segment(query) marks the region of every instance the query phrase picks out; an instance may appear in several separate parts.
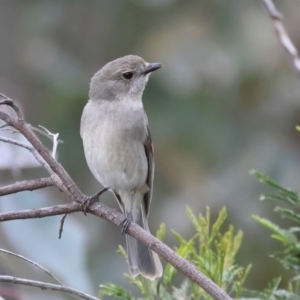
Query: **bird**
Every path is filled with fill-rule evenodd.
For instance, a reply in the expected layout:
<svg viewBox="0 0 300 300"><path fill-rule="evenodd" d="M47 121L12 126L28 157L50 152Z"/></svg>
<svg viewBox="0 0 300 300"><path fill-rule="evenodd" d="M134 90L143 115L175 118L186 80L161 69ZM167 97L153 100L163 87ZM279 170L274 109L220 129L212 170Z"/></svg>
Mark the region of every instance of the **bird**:
<svg viewBox="0 0 300 300"><path fill-rule="evenodd" d="M154 152L148 123L148 119L143 106L142 96L150 75L154 71L162 67L161 63L149 63L137 55L128 55L109 62L94 74L90 82L89 99L84 108L81 119L80 133L83 143L85 157L89 168L94 177L100 182L104 189L92 197L87 198L84 205L88 206L99 198L104 191L108 190L113 193L125 217L122 223L122 233L125 233L128 262L130 274L134 277L140 274L151 280L162 276L163 269L158 255L141 242L126 234L129 225L133 221L149 232L148 219L153 189L154 167Z"/></svg>

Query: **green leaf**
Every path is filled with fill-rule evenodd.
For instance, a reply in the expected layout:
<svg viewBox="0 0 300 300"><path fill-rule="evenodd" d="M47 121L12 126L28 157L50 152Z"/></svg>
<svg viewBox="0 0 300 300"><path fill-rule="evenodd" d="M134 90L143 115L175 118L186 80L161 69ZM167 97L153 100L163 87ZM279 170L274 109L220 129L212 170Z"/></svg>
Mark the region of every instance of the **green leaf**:
<svg viewBox="0 0 300 300"><path fill-rule="evenodd" d="M179 243L179 247L176 249L176 253L180 255L182 257L188 259L189 257L190 252L196 251L195 250L193 246L194 242L194 238L193 238L188 241L187 241L178 233L174 231L172 231L172 232L176 238ZM169 285L172 280L177 272L177 269L172 266L173 265L167 264L164 271L163 280L166 285Z"/></svg>
<svg viewBox="0 0 300 300"><path fill-rule="evenodd" d="M100 285L100 289L99 296L101 298L105 296L109 296L113 297L117 299L131 300L135 300L136 299L129 294L123 287L110 283L105 283Z"/></svg>
<svg viewBox="0 0 300 300"><path fill-rule="evenodd" d="M236 234L234 228L231 224L223 235L220 231L227 217L226 207L222 208L214 222L211 221L210 208L206 208L205 214L199 214L198 219L189 207L187 207L187 213L195 229L195 234L191 238L187 240L177 232L172 231L179 245L175 249L176 253L182 257L194 263L195 267L212 279L221 287L228 292L233 293L237 295L241 293L245 280L251 267L244 268L235 264L235 257L240 247L242 241L243 233L239 230ZM209 300L213 299L203 289L193 282L188 279L184 279L181 284L174 283L177 270L172 265L167 264L164 271L162 280L158 279L150 281L141 276L133 277L128 274L124 275L129 281L133 285L138 288L143 298L137 299L150 300L158 299L171 300L194 300L198 299ZM123 288L113 284L101 284L100 295L109 296L115 299L136 300ZM164 238L166 231L165 225L161 224L156 236L160 239ZM126 250L119 245L118 253L127 258ZM178 279L182 278L178 276Z"/></svg>
<svg viewBox="0 0 300 300"><path fill-rule="evenodd" d="M274 232L275 234L272 235L273 238L278 240L285 244L285 245L295 243L297 240L295 236L290 232L286 230L281 229L279 226L272 222L264 218L261 218L257 216L252 216L253 218L267 228Z"/></svg>
<svg viewBox="0 0 300 300"><path fill-rule="evenodd" d="M137 287L140 291L142 295L146 296L147 294L147 286L145 289L145 287L142 280L144 278L140 275L139 275L136 277L134 277L127 273L126 274L125 272L124 277L128 279L131 284Z"/></svg>
<svg viewBox="0 0 300 300"><path fill-rule="evenodd" d="M199 223L197 218L196 217L193 213L189 206L188 205L186 209L188 216L192 222L192 223L194 226L197 232L201 232L202 230L202 229Z"/></svg>
<svg viewBox="0 0 300 300"><path fill-rule="evenodd" d="M278 288L281 281L281 277L277 277L279 278L274 278L268 285L267 289L265 290L267 294L267 297L271 298L271 297L275 295L275 293Z"/></svg>
<svg viewBox="0 0 300 300"><path fill-rule="evenodd" d="M251 170L250 173L259 179L259 181L268 185L273 188L279 192L279 196L271 195L267 194L262 196L261 199L264 200L266 199L271 200L278 200L286 202L289 202L294 205L296 204L300 205L300 199L299 194L287 188L282 187L282 186L275 182L270 178L254 170Z"/></svg>
<svg viewBox="0 0 300 300"><path fill-rule="evenodd" d="M211 233L210 238L210 243L214 240L219 231L227 217L227 212L225 207L223 207L220 212L219 211L218 217L214 224L213 224Z"/></svg>
<svg viewBox="0 0 300 300"><path fill-rule="evenodd" d="M248 275L252 267L252 265L248 265L245 270L244 268L238 275L238 278L235 280L233 280L233 284L235 288L236 293L236 297L238 300L241 296L243 292L243 286Z"/></svg>
<svg viewBox="0 0 300 300"><path fill-rule="evenodd" d="M300 214L295 213L294 211L290 209L286 209L281 207L276 207L275 210L277 212L281 212L282 216L284 217L300 223Z"/></svg>
<svg viewBox="0 0 300 300"><path fill-rule="evenodd" d="M257 297L257 299L262 300L276 300L281 298L278 298L277 296L278 288L281 281L281 279L279 276L278 278L274 278L270 283L269 282L267 288L262 291L262 292L250 290L245 289L243 293L244 296L251 297ZM281 299L286 299L287 298L283 298Z"/></svg>
<svg viewBox="0 0 300 300"><path fill-rule="evenodd" d="M120 254L125 257L126 261L128 261L128 256L126 252L126 251L123 246L119 245L118 250L117 249L116 253Z"/></svg>
<svg viewBox="0 0 300 300"><path fill-rule="evenodd" d="M173 287L173 289L172 298L178 300L189 300L191 299L191 295L189 295L190 281L188 280L184 280L182 284L179 288Z"/></svg>
<svg viewBox="0 0 300 300"><path fill-rule="evenodd" d="M161 241L163 241L166 233L166 228L164 223L160 224L160 226L156 234L156 237Z"/></svg>

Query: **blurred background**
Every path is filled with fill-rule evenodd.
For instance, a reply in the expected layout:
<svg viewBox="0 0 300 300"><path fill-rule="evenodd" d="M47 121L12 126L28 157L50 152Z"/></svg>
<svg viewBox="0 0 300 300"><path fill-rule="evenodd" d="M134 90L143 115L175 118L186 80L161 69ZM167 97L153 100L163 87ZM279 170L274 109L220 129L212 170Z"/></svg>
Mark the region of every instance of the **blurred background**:
<svg viewBox="0 0 300 300"><path fill-rule="evenodd" d="M273 212L273 204L259 201L259 195L268 189L249 174L249 170L255 169L272 177L283 185L298 190L300 173L300 137L294 127L300 124L300 82L276 37L272 23L262 1L172 0L16 1L0 0L0 91L17 101L22 108L27 122L35 126L42 125L60 137L65 142L58 147L58 159L85 194L91 195L101 189L86 165L79 130L81 112L87 100L90 77L107 62L128 54L136 54L151 62L161 62L165 67L152 75L144 94L144 105L148 115L155 149L156 168L153 199L150 216L150 228L154 234L161 223L165 222L168 232L165 242L171 247L176 247L176 241L169 230L176 230L186 238L192 237L193 229L185 211L188 204L196 214L205 212L206 206L210 207L214 216L225 205L229 213L228 223L245 232L237 263L245 266L252 262L253 267L246 284L247 288L263 289L271 278L279 275L286 279L290 275L275 261L267 256L279 246L270 239L270 233L252 219L253 213L282 223ZM25 256L42 264L68 285L96 295L100 283L107 282L121 284L135 293L134 288L129 286L123 276L128 270L125 259L116 253L119 244L126 244L119 228L98 218L77 213L67 217L62 239L58 241L59 217L9 222L0 224L0 246ZM24 150L8 144L0 143L0 186L17 181L48 176L46 171L36 165L30 154ZM69 202L68 198L53 187L33 192L26 192L0 198L1 211L7 211L55 205ZM0 253L0 273L41 280L51 280L44 274L22 261ZM284 23L296 47L300 48L300 1L290 0L275 3L285 16ZM56 292L43 292L33 288L1 285L2 295L9 299L74 299ZM105 204L117 208L116 200L107 192L101 199ZM52 145L50 140L40 136L50 149ZM2 131L2 135L8 136L10 132ZM22 139L14 133L14 138Z"/></svg>

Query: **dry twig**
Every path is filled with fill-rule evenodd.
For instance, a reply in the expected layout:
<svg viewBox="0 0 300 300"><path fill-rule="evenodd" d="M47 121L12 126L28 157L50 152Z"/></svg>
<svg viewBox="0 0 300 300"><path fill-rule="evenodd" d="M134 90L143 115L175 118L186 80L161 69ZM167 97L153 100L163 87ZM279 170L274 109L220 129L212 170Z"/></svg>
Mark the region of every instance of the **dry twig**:
<svg viewBox="0 0 300 300"><path fill-rule="evenodd" d="M31 280L10 276L0 275L0 282L5 282L9 283L25 285L40 288L43 290L50 290L59 291L71 294L76 296L82 299L91 300L98 300L100 299L77 290L67 286L63 285L52 284L38 281Z"/></svg>
<svg viewBox="0 0 300 300"><path fill-rule="evenodd" d="M61 285L63 285L63 283L49 271L45 268L39 264L21 255L0 248L0 252L11 255L26 261L35 266L43 271L51 277L58 283Z"/></svg>
<svg viewBox="0 0 300 300"><path fill-rule="evenodd" d="M49 178L40 178L35 180L31 180L19 182L17 182L13 184L2 187L0 187L0 196L2 196L20 192L23 191L31 191L47 187L52 186L54 185L53 181L51 177L47 177Z"/></svg>
<svg viewBox="0 0 300 300"><path fill-rule="evenodd" d="M52 133L46 128L40 125L38 126L43 129L47 134L48 136L52 137L53 142L52 157L54 158L56 157L56 153L58 144L58 139L59 133L54 134Z"/></svg>
<svg viewBox="0 0 300 300"><path fill-rule="evenodd" d="M28 124L33 131L37 132L46 137L52 140L53 138L50 136L43 130L30 124ZM59 139L57 140L58 144L60 143L64 143L63 140Z"/></svg>
<svg viewBox="0 0 300 300"><path fill-rule="evenodd" d="M291 40L282 22L283 16L276 8L272 0L263 0L268 10L270 16L273 21L276 32L278 36L280 42L290 57L292 61L293 65L297 72L300 77L300 60L298 52Z"/></svg>
<svg viewBox="0 0 300 300"><path fill-rule="evenodd" d="M61 219L60 223L59 234L59 238L60 240L62 236L64 223L66 218L68 214L67 212Z"/></svg>

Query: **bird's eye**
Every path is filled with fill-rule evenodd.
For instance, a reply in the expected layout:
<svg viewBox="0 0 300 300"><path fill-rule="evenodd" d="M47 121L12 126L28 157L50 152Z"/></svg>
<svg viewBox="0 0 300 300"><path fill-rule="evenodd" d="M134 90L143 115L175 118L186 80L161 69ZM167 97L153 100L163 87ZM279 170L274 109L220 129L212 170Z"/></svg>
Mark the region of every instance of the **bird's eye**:
<svg viewBox="0 0 300 300"><path fill-rule="evenodd" d="M132 79L133 75L133 72L125 72L127 73L123 73L123 78L127 80L128 80Z"/></svg>

